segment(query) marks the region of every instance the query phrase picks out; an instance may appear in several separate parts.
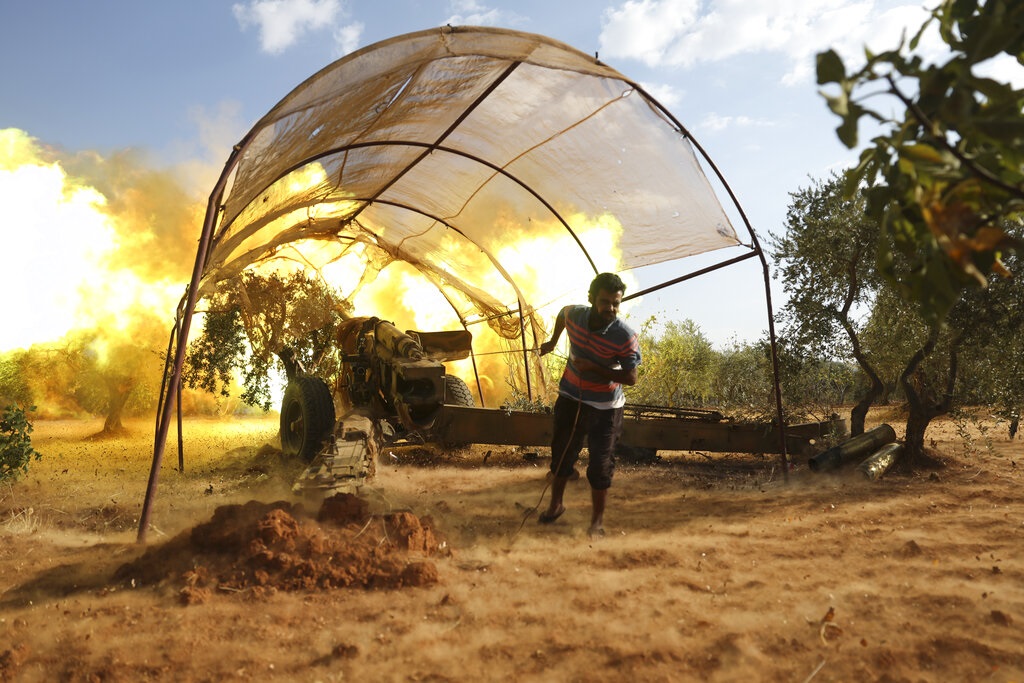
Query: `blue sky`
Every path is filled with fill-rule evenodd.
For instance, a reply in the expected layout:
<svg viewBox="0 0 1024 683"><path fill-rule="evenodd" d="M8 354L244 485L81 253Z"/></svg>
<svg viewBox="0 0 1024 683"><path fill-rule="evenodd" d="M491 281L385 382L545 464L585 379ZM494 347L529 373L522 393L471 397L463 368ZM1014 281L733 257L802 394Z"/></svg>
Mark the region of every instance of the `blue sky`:
<svg viewBox="0 0 1024 683"><path fill-rule="evenodd" d="M230 149L257 119L303 80L349 51L395 35L446 24L499 26L548 35L600 58L644 86L690 130L724 174L762 241L783 224L790 193L850 163L855 155L841 146L834 135L835 120L817 91L813 76L814 54L828 46L855 60L866 42L891 48L905 27L917 28L926 16L919 3L890 0L635 0L627 1L365 0L179 0L163 3L134 0L69 1L39 0L0 3L0 128L19 128L43 145L74 154L90 151L106 157L130 149L155 167L177 168L197 196L205 198ZM630 314L637 319L653 313L694 320L715 342L756 338L767 325L760 267L753 260L649 297ZM644 275L643 288L688 271L674 264ZM776 310L784 300L780 286L773 286Z"/></svg>

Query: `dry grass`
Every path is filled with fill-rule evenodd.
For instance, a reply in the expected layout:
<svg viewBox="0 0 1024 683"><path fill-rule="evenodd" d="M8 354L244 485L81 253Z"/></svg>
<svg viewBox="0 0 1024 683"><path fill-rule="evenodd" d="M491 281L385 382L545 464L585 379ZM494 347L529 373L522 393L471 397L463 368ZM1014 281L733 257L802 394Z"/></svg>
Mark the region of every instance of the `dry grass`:
<svg viewBox="0 0 1024 683"><path fill-rule="evenodd" d="M589 494L585 479L569 484L566 514L553 526L537 526L533 511L545 489L545 449L475 448L452 452L431 448L392 449L363 493L375 511L407 510L432 519L452 554L438 559L438 585L401 591L331 591L265 594L221 590L201 604L182 607L173 585L137 589L112 579L117 568L142 554L135 535L151 462L151 426L133 423L125 439L89 441L99 422L37 423L34 443L44 456L20 482L0 490L0 617L6 640L0 651L0 680L151 680L522 680L889 681L1024 680L1020 628L1024 620L1024 509L1020 504L1024 448L988 425L992 449L978 430L973 451L961 446L960 426L943 420L928 433L948 465L941 471L867 481L853 472L819 475L798 467L784 483L775 458L667 452L657 465L621 465L611 492L604 540L588 540ZM297 467L263 446L274 441L274 419L246 419L229 422L187 421L185 471L178 471L173 439L161 472L149 544L154 547L206 520L222 504L295 498L290 489Z"/></svg>

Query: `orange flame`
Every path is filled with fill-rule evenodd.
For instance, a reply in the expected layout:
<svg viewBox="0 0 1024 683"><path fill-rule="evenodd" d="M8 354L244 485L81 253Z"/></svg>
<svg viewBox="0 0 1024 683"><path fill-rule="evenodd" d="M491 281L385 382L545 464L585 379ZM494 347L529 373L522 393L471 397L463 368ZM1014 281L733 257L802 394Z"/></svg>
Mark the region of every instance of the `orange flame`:
<svg viewBox="0 0 1024 683"><path fill-rule="evenodd" d="M548 328L562 306L572 303L585 304L587 290L594 273L585 259L559 260L557 266L552 265L550 255L580 252L572 236L559 224L539 225L534 221L528 232L505 225L494 226L494 239L489 246L495 259L515 282L526 302L543 308L539 312ZM461 321L449 302L423 275L408 263L397 261L385 267L369 286L359 291L353 302L356 315L374 315L395 322L400 328L427 331L460 329ZM510 364L522 364L520 351L508 351L508 345L485 323L469 327L474 336L473 347L486 405L494 407L509 397L511 389L505 381ZM480 248L463 240L451 239L443 243L446 260L460 264L463 269L460 274L487 292L500 293L507 301L513 297L513 288L490 260L479 257ZM570 219L573 230L595 250L599 268L615 272L619 257L617 246L623 228L613 217L604 216L591 220L579 213ZM448 372L460 377L477 393L472 359L446 363ZM363 263L348 262L344 279L351 285L358 281L351 268L361 269ZM526 341L528 347L545 340L534 340L529 332ZM628 273L622 276L631 287L632 279ZM342 292L352 291L342 285ZM330 268L324 274L330 277Z"/></svg>
<svg viewBox="0 0 1024 683"><path fill-rule="evenodd" d="M44 147L22 130L0 130L0 205L5 208L4 236L10 256L0 271L0 284L6 294L7 320L0 328L0 352L55 341L76 332L94 331L96 353L103 358L122 341L154 344L153 330L168 331L195 256L195 237L202 222L203 203L189 196L169 174L150 170L126 153L105 158L94 154L66 155ZM559 224L519 226L508 218L496 222L485 246L447 238L439 245L446 262L460 264L462 276L504 301L515 301L514 289L480 249L484 248L515 282L526 301L538 306L547 326L564 303L585 303L587 286L594 273L583 257L561 260L552 268L550 255L580 254L574 238ZM424 276L406 262L394 261L362 288L358 288L367 257L354 247L339 261L319 269L346 297L354 293L355 315L375 315L395 322L400 328L428 331L458 329L462 323L450 304ZM471 325L486 404L493 407L507 396L506 376L510 359L505 342L485 324ZM622 226L610 216L570 215L572 230L588 244L600 270L616 271ZM324 170L316 166L288 178L294 192L307 190L324 181ZM451 362L449 370L476 388L472 361ZM304 261L321 265L338 246L311 242L294 249L325 248L325 257ZM267 268L294 267L304 260L298 257L288 266L265 264ZM138 338L142 328L147 330L147 342ZM527 346L540 342L527 335ZM342 210L323 206L322 211Z"/></svg>

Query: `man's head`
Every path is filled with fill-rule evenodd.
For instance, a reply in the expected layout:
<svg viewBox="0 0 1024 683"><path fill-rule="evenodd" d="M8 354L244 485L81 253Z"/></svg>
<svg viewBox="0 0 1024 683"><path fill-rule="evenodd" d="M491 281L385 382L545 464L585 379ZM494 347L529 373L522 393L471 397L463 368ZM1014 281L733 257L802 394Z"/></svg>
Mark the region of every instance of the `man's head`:
<svg viewBox="0 0 1024 683"><path fill-rule="evenodd" d="M619 292L624 294L626 287L624 283L617 274L605 272L596 276L590 284L588 299L592 305L600 290L605 290L612 293Z"/></svg>
<svg viewBox="0 0 1024 683"><path fill-rule="evenodd" d="M591 282L588 299L593 308L592 316L596 316L603 324L608 324L616 319L626 287L620 277L613 273L601 273Z"/></svg>

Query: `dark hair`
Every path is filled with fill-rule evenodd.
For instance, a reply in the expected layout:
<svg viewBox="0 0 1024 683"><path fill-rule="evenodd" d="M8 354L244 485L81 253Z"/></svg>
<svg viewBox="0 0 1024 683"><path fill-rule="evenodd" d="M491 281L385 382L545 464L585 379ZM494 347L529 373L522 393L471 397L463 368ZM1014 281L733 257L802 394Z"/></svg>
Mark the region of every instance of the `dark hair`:
<svg viewBox="0 0 1024 683"><path fill-rule="evenodd" d="M603 290L611 292L620 292L625 293L626 287L624 283L617 274L605 272L596 276L590 285L589 292L589 300L593 301L596 297L599 291Z"/></svg>

